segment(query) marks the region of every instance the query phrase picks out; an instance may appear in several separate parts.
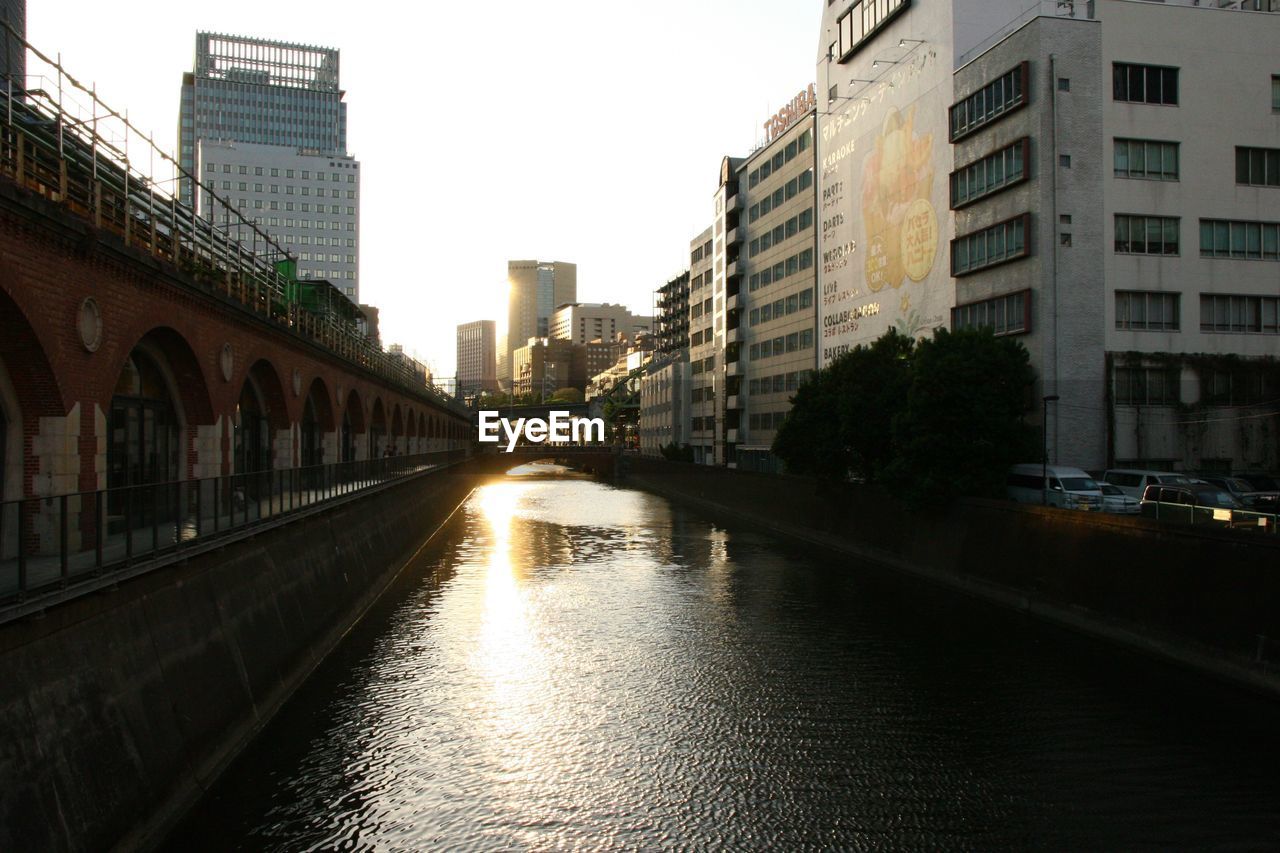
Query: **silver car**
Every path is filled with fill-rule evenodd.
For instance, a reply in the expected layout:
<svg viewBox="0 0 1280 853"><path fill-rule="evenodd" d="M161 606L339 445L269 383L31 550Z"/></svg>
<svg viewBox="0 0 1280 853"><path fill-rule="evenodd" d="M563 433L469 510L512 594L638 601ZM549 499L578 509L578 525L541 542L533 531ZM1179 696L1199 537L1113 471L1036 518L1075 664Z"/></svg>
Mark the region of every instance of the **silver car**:
<svg viewBox="0 0 1280 853"><path fill-rule="evenodd" d="M1127 494L1118 487L1112 484L1103 482L1099 483L1103 496L1103 511L1108 513L1125 514L1139 514L1141 509L1139 500Z"/></svg>

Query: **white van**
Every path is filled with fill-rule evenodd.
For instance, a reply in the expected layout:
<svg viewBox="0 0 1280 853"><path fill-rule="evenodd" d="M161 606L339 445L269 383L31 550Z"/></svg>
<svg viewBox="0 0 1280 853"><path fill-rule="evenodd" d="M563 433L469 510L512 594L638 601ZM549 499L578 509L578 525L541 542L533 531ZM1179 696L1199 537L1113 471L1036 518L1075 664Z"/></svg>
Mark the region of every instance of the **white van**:
<svg viewBox="0 0 1280 853"><path fill-rule="evenodd" d="M1185 486L1191 484L1191 480L1185 475L1173 472L1132 469L1109 469L1103 473L1103 480L1115 486L1128 495L1141 500L1148 485L1168 485Z"/></svg>
<svg viewBox="0 0 1280 853"><path fill-rule="evenodd" d="M1086 472L1078 468L1056 465L1043 466L1040 462L1014 465L1009 472L1007 482L1007 493L1010 499L1020 503L1041 504L1063 508L1091 511L1102 511L1103 493L1096 481Z"/></svg>

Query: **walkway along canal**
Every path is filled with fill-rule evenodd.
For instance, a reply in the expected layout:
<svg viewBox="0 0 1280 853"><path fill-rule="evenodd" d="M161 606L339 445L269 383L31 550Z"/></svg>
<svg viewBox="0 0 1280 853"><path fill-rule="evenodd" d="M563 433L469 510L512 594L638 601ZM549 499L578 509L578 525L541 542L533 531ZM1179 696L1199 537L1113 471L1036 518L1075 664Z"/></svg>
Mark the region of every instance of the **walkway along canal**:
<svg viewBox="0 0 1280 853"><path fill-rule="evenodd" d="M721 526L663 498L571 476L547 477L549 466L531 465L480 487L167 840L172 849L280 848L487 849L706 847L790 849L948 849L1266 846L1280 836L1280 778L1273 704L981 602L783 541L744 524Z"/></svg>

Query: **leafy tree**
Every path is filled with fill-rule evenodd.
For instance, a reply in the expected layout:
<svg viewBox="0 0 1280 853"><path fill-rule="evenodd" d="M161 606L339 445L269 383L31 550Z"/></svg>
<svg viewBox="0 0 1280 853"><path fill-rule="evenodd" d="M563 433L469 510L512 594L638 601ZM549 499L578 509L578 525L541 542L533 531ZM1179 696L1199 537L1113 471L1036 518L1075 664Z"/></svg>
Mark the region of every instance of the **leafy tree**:
<svg viewBox="0 0 1280 853"><path fill-rule="evenodd" d="M792 398L792 406L772 445L773 452L786 463L789 472L813 476L828 481L844 481L850 468L851 456L839 423L840 395L840 379L833 363L831 367L818 371L800 387Z"/></svg>
<svg viewBox="0 0 1280 853"><path fill-rule="evenodd" d="M547 401L553 403L579 404L583 402L583 392L577 388L571 387L565 387L557 390Z"/></svg>
<svg viewBox="0 0 1280 853"><path fill-rule="evenodd" d="M687 444L677 444L673 441L665 446L660 447L660 451L663 457L668 460L693 463L694 459L694 455L693 448Z"/></svg>
<svg viewBox="0 0 1280 853"><path fill-rule="evenodd" d="M995 337L990 329L936 330L933 338L919 343L913 359L910 388L904 410L893 419L894 457L888 474L913 503L941 503L961 495L997 497L1003 493L1007 468L1018 461L1035 457L1036 432L1022 421L1031 404L1030 388L1035 378L1026 349L1016 339Z"/></svg>

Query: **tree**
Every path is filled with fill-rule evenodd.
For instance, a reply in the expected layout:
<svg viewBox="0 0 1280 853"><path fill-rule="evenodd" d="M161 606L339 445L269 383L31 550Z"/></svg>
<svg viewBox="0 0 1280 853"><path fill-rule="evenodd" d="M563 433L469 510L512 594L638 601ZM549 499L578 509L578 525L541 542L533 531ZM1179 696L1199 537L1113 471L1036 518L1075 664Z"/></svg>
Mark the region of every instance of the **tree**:
<svg viewBox="0 0 1280 853"><path fill-rule="evenodd" d="M797 390L790 413L776 436L772 451L786 462L789 471L842 481L851 473L864 482L879 481L892 457L892 428L894 416L904 408L909 383L914 340L892 328L869 346L859 346L841 355Z"/></svg>
<svg viewBox="0 0 1280 853"><path fill-rule="evenodd" d="M961 495L1000 496L1010 464L1037 457L1035 432L1022 421L1031 403L1030 387L1035 378L1025 348L1013 338L996 338L989 329L935 332L934 337L918 342L892 329L870 344L843 354L799 388L772 448L790 471L839 482L851 475L866 482L886 483L913 503L940 503Z"/></svg>
<svg viewBox="0 0 1280 853"><path fill-rule="evenodd" d="M571 387L564 387L557 390L547 401L553 403L579 404L583 402L583 392L577 388Z"/></svg>
<svg viewBox="0 0 1280 853"><path fill-rule="evenodd" d="M886 474L912 503L941 503L961 495L997 497L1003 494L1007 470L1013 463L1037 457L1035 431L1022 421L1031 406L1030 389L1035 378L1026 349L1013 338L995 337L990 329L936 330L933 338L919 343L912 361L911 382L904 409L893 419L894 457Z"/></svg>

